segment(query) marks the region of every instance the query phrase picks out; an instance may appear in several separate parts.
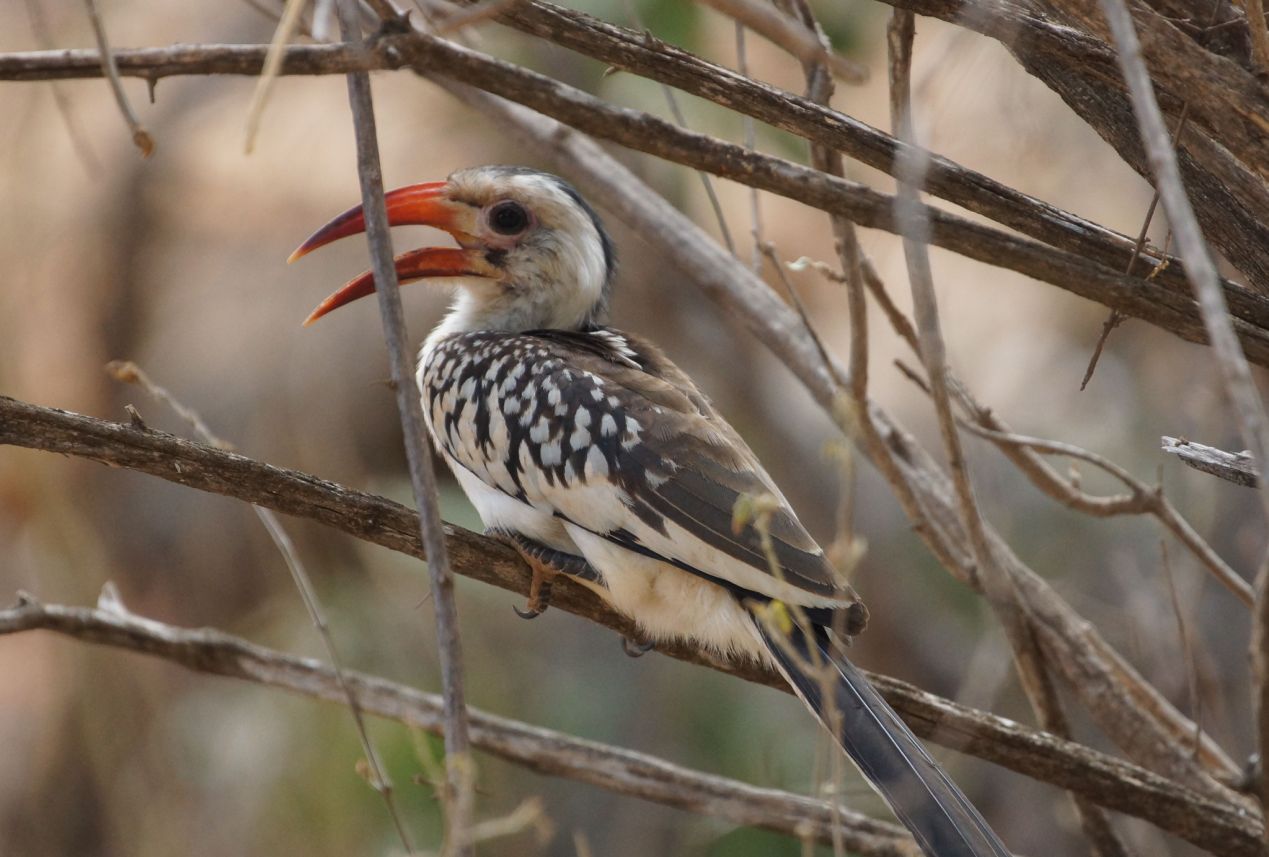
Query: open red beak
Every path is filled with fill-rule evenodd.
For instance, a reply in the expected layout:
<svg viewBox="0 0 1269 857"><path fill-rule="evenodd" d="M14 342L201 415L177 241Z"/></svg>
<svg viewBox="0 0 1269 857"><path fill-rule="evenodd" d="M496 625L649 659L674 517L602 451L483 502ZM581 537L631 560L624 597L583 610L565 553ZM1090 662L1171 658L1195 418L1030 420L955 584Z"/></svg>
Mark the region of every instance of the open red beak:
<svg viewBox="0 0 1269 857"><path fill-rule="evenodd" d="M475 210L469 206L451 201L446 194L447 182L432 182L399 188L384 195L389 225L428 225L445 230L458 240L462 248L427 247L405 252L395 258L395 267L401 284L429 277L493 276L494 272L478 248L467 249L475 240L468 230L475 224ZM357 206L336 217L309 237L287 258L290 263L333 241L366 231L363 207ZM373 272L367 271L347 283L320 303L303 323L307 326L330 311L374 292Z"/></svg>

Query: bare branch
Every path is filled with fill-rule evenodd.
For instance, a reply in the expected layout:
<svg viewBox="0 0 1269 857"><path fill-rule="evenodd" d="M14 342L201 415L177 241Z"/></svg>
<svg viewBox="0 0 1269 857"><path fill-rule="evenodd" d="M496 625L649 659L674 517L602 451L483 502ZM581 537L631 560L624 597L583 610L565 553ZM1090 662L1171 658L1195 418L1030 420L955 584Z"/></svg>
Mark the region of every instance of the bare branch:
<svg viewBox="0 0 1269 857"><path fill-rule="evenodd" d="M834 76L848 83L861 84L867 81L869 76L867 67L843 57L829 49L796 22L770 4L753 0L699 0L776 44L805 64L824 63L831 71Z"/></svg>
<svg viewBox="0 0 1269 857"><path fill-rule="evenodd" d="M253 151L264 109L279 72L284 52L300 24L300 19L308 0L286 0L276 27L247 111L244 151L249 154Z"/></svg>
<svg viewBox="0 0 1269 857"><path fill-rule="evenodd" d="M95 0L84 0L98 47L99 61L101 72L107 78L119 109L129 129L134 143L140 151L143 157L149 157L152 153L155 145L152 137L141 124L131 106L123 87L113 53L108 42L104 26L97 8Z"/></svg>
<svg viewBox="0 0 1269 857"><path fill-rule="evenodd" d="M310 519L359 539L416 557L424 556L415 513L399 504L300 473L256 462L245 457L161 433L31 405L0 396L0 443L46 450L151 474L182 485L266 506L282 513ZM1260 825L1243 805L1214 795L1202 794L1129 763L990 714L969 709L882 675L867 676L920 736L1086 796L1101 805L1149 820L1163 829L1219 854L1258 856ZM506 545L448 525L445 537L456 573L527 596L530 575L518 556ZM634 625L582 585L561 577L553 589L552 606L595 622L624 636L635 632ZM658 652L788 692L779 675L749 662L728 662L715 654L677 642L657 645Z"/></svg>
<svg viewBox="0 0 1269 857"><path fill-rule="evenodd" d="M1265 11L1263 0L1241 0L1246 12L1251 38L1252 50L1254 58L1261 76L1269 75L1269 30L1266 25Z"/></svg>
<svg viewBox="0 0 1269 857"><path fill-rule="evenodd" d="M897 233L891 197L783 160L750 152L739 146L687 131L641 112L615 107L566 85L422 34L381 37L371 48L371 57L350 57L346 47L289 48L282 73L289 73L290 57L298 57L294 73L328 73L355 68L398 68L406 64L510 98L597 136L847 217L860 225ZM1163 275L1154 282L1127 276L1092 260L1098 257L1091 247L1078 252L1064 252L930 208L931 243L985 263L1012 269L1161 327L1191 342L1205 342L1207 337L1187 288ZM264 49L253 45L147 50L134 67L119 57L123 72L158 77L170 74L257 74ZM1235 325L1252 360L1269 366L1269 300L1229 283L1225 288L1235 315ZM0 79L46 79L49 74L79 76L96 74L93 52L67 57L61 52L0 55ZM1121 259L1131 243L1124 237L1114 258Z"/></svg>
<svg viewBox="0 0 1269 857"><path fill-rule="evenodd" d="M699 772L650 756L485 713L473 708L469 712L472 746L541 773L577 780L612 791L745 825L828 843L835 828L854 851L878 857L914 857L918 852L907 833L897 826L821 801ZM192 671L240 679L326 701L341 702L344 696L333 669L319 662L274 651L212 629L181 629L129 613L40 603L26 596L16 606L0 610L0 635L43 629L86 642L135 651L169 660ZM355 671L344 674L362 710L437 735L444 731L446 718L443 698Z"/></svg>
<svg viewBox="0 0 1269 857"><path fill-rule="evenodd" d="M1122 79L1112 48L1085 30L1104 31L1103 19L1092 0L1050 0L1040 9L1010 0L886 0L891 5L950 22L998 40L1026 70L1054 91L1116 150L1126 163L1148 180L1153 180L1127 95L1116 83ZM1231 139L1192 122L1181 157L1181 169L1214 242L1261 294L1269 289L1269 202L1269 187L1261 178L1266 166L1251 167L1229 150ZM1244 147L1266 150L1264 128L1248 120L1245 108L1224 109L1231 94L1204 72L1209 64L1220 64L1227 73L1235 64L1199 49L1195 57L1192 44L1158 47L1151 68L1187 78L1191 86L1179 94L1169 93L1169 111L1174 113L1188 96L1195 104L1208 102L1207 109L1235 120L1235 134ZM1190 38L1144 3L1136 6L1137 13L1149 19L1153 34ZM1265 102L1253 81L1242 81L1236 98ZM1079 17L1070 13L1078 5Z"/></svg>
<svg viewBox="0 0 1269 857"><path fill-rule="evenodd" d="M1166 498L1159 486L1148 486L1109 459L1072 444L1015 434L993 414L970 400L968 408L978 424L965 423L967 430L994 443L1036 487L1050 497L1077 511L1097 517L1107 517L1129 514L1152 514L1233 594L1246 606L1251 607L1255 601L1252 587L1220 557ZM1082 491L1042 460L1038 454L1065 456L1090 463L1121 481L1129 490L1128 495L1094 496Z"/></svg>
<svg viewBox="0 0 1269 857"><path fill-rule="evenodd" d="M439 503L431 446L425 426L419 392L413 381L413 373L388 223L369 75L364 71L352 71L346 76L356 139L358 168L367 236L377 297L388 352L391 380L394 386L413 493L418 508L434 610L445 707L445 764L449 797L446 807L446 854L461 857L475 853L470 838L475 776L470 755L457 610ZM337 11L342 38L357 50L363 50L356 0L337 0Z"/></svg>
<svg viewBox="0 0 1269 857"><path fill-rule="evenodd" d="M1162 451L1177 455L1188 466L1240 485L1248 487L1257 487L1259 480L1258 470L1247 452L1231 453L1186 439L1162 436Z"/></svg>

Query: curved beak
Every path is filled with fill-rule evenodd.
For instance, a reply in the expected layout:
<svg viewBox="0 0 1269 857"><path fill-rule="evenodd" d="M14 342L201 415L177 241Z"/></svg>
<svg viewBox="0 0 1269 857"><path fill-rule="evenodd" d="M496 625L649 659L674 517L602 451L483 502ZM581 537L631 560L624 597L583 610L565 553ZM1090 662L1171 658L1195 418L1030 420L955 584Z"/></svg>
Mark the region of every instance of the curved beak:
<svg viewBox="0 0 1269 857"><path fill-rule="evenodd" d="M388 225L426 225L442 229L449 233L463 246L459 248L427 247L405 252L394 258L395 268L401 284L429 277L493 277L498 274L479 248L470 247L476 240L469 230L475 224L475 210L466 204L454 202L447 197L447 182L432 182L399 188L385 194ZM288 258L288 264L323 246L342 238L364 232L366 228L363 207L357 206L336 217L304 241ZM320 303L304 322L306 327L330 311L374 292L373 272L367 271L347 283Z"/></svg>

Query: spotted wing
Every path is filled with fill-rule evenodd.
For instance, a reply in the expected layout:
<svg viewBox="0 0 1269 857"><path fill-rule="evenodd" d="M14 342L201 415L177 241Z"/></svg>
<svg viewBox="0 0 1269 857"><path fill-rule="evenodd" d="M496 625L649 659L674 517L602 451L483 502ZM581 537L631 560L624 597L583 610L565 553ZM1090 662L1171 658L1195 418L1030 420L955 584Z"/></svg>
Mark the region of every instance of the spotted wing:
<svg viewBox="0 0 1269 857"><path fill-rule="evenodd" d="M526 503L636 551L657 557L735 589L812 604L849 603L855 594L837 575L750 450L680 370L650 346L624 334L604 328L582 333L543 331L524 335L467 334L452 360L468 360L470 372L445 371L439 362L434 376L449 375L428 389L437 440L457 462L487 484ZM734 508L744 498L767 498L769 514L765 524L778 567L775 571L753 521L733 530Z"/></svg>

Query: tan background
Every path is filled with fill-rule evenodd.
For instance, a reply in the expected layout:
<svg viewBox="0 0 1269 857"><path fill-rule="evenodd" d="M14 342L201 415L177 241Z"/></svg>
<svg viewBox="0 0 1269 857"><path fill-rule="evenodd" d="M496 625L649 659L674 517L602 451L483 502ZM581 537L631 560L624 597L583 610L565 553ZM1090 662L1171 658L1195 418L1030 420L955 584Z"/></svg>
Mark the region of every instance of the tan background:
<svg viewBox="0 0 1269 857"><path fill-rule="evenodd" d="M163 80L152 106L140 81L127 88L158 148L150 160L138 158L103 81L59 83L89 156L78 155L48 84L0 84L0 393L117 420L131 401L153 426L184 430L168 413L103 374L108 359L133 358L248 455L405 500L409 493L374 305L365 301L303 331L298 323L321 297L365 266L364 244L352 240L288 268L284 258L311 229L359 199L344 81L337 78L281 80L252 155L244 154L244 121L254 82L244 78ZM398 848L382 805L353 770L361 754L346 711L44 634L0 639L0 854L29 855L391 854ZM1132 321L1116 332L1088 393L1076 388L1105 311L1026 278L934 251L934 269L954 368L1019 431L1072 441L1113 457L1148 481L1161 469L1171 497L1236 568L1249 569L1261 544L1248 492L1186 471L1157 452L1161 433L1237 449L1207 351ZM247 506L88 463L0 448L0 602L25 588L45 600L88 605L113 580L131 610L183 626L212 625L291 652L321 654L279 556ZM530 624L515 618L510 595L463 580L458 585L470 701L481 708L766 785L808 791L819 734L793 699L656 657L627 660L613 636L556 611ZM941 24L919 20L916 72L920 135L937 152L1104 224L1135 234L1150 190L1053 95L1023 74L998 45ZM841 442L785 370L610 218L623 258L614 323L657 339L694 376L759 452L818 538L831 540L841 484L825 446ZM1141 520L1085 520L1047 502L990 450L970 444L984 510L1022 555L1186 712L1192 711L1174 615L1159 564L1159 528ZM863 665L1028 722L999 633L979 602L949 580L920 545L880 479L865 468L857 484L858 528L870 546L857 578L875 620L856 651ZM480 760L480 813L490 818L539 793L558 832L545 844L526 833L481 849L486 854L573 854L578 830L596 855L799 853L799 844ZM318 584L346 663L430 690L440 686L421 566L297 521L290 527ZM442 178L458 166L521 160L506 134L407 72L374 77L387 184ZM1245 611L1173 545L1172 564L1183 612L1196 631L1205 725L1237 759L1249 749ZM1057 791L946 751L939 753L1015 850L1035 854L1081 854L1068 805ZM269 40L273 23L242 3L162 4L100 0L114 45ZM666 113L659 88L487 25L477 45L627 105ZM836 107L885 128L884 6L817 3L845 52L873 66L873 84L839 91ZM410 782L434 742L376 723L409 824L423 844L436 845L437 815L428 788ZM718 61L734 65L731 24L692 5L641 3L650 28ZM782 199L763 198L766 235L786 257L832 257L826 217ZM889 363L904 353L874 317L874 393L923 439L934 440L929 406ZM682 168L623 153L623 158L710 231L718 231L694 176ZM845 353L844 293L806 272L793 276L826 343ZM81 2L39 0L57 48L93 43ZM864 232L865 244L902 306L908 290L898 243L889 236ZM37 49L24 3L0 3L0 51ZM759 39L750 38L756 74L798 90L800 70ZM415 285L405 297L413 338L419 341L444 307L444 297ZM693 127L739 141L739 119L685 97ZM720 185L731 227L749 258L748 191ZM475 528L473 513L448 477L443 487L446 518ZM1123 825L1151 853L1191 853L1141 824ZM759 145L784 156L803 157L795 140L763 131ZM852 779L847 801L883 813L878 800ZM575 4L627 24L620 2ZM852 174L889 192L890 180L858 167ZM436 237L401 229L399 248Z"/></svg>

